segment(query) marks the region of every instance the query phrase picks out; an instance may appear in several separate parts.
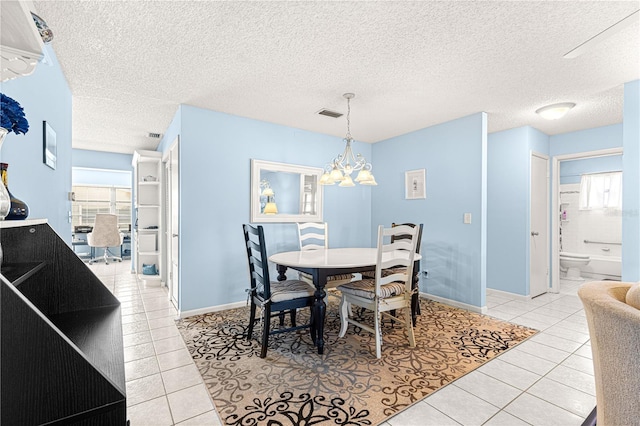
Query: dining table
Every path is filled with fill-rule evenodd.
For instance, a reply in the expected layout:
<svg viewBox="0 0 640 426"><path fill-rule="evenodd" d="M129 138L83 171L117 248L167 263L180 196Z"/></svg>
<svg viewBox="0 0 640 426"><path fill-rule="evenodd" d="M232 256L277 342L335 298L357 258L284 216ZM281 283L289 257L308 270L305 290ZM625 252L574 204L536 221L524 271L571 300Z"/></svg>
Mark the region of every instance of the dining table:
<svg viewBox="0 0 640 426"><path fill-rule="evenodd" d="M324 341L323 337L326 312L326 304L324 300L326 295L325 288L328 276L352 273L359 273L374 270L377 264L378 248L328 248L326 249L290 251L271 255L268 260L275 264L278 272L278 281L283 281L287 279L286 272L289 268L306 273L312 276L315 289L314 295L315 299L312 306L310 327L312 341L317 348L319 354L323 354L324 348ZM392 258L407 259L407 252L402 249L383 253L383 259ZM414 259L413 288L417 288L417 280L421 256L416 252ZM418 294L414 293L412 299L412 313L415 323L415 315L418 305Z"/></svg>

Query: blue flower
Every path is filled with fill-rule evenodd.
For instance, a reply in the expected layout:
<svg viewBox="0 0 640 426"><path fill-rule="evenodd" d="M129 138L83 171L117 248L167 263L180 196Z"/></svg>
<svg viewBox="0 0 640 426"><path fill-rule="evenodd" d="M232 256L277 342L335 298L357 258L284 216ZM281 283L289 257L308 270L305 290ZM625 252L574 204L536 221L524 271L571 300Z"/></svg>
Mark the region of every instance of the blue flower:
<svg viewBox="0 0 640 426"><path fill-rule="evenodd" d="M17 101L1 93L0 94L0 127L7 129L9 133L13 132L17 134L23 134L29 131L29 124L25 117L24 110Z"/></svg>

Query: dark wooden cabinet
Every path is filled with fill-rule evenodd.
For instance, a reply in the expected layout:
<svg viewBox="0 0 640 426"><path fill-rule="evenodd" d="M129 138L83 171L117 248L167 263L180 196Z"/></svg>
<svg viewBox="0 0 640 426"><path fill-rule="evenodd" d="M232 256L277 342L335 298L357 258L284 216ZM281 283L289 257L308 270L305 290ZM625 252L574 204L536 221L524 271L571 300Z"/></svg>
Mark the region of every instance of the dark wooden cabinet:
<svg viewBox="0 0 640 426"><path fill-rule="evenodd" d="M0 224L0 237L4 258L1 268L0 313L0 424L13 425L65 424L108 425L126 425L126 399L123 346L120 303L83 262L46 223L26 221L21 224Z"/></svg>

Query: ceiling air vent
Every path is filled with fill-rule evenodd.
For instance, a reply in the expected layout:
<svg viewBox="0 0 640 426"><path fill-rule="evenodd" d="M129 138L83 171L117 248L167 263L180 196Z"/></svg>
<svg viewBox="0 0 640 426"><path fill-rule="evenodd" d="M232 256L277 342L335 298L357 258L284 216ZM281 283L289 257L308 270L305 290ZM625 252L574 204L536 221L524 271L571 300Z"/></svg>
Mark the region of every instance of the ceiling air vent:
<svg viewBox="0 0 640 426"><path fill-rule="evenodd" d="M321 109L317 114L326 116L334 118L336 118L340 117L344 114L326 109Z"/></svg>
<svg viewBox="0 0 640 426"><path fill-rule="evenodd" d="M148 135L149 138L153 138L158 139L162 136L161 135L160 133L153 133L149 132Z"/></svg>

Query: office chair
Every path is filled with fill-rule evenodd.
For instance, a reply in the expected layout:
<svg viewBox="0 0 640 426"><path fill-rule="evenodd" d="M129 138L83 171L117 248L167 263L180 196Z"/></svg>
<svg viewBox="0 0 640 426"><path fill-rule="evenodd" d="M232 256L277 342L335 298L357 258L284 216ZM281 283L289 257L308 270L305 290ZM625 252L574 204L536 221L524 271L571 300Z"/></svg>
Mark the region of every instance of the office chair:
<svg viewBox="0 0 640 426"><path fill-rule="evenodd" d="M122 246L124 235L119 231L117 223L117 216L112 214L97 214L92 232L87 234L87 244L93 248L104 248L104 257L105 264L108 264L110 259L122 262L122 258L115 256L109 256L108 247ZM91 258L88 264L92 264L95 259Z"/></svg>

